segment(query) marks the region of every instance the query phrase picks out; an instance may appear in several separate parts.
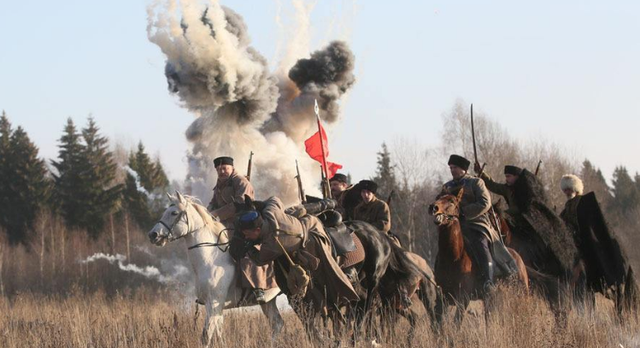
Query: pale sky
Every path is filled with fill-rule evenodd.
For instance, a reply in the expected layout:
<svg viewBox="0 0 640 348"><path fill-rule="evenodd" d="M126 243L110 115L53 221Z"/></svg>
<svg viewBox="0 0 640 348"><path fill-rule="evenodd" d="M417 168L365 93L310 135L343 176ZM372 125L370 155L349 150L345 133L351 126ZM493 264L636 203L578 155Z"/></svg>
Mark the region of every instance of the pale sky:
<svg viewBox="0 0 640 348"><path fill-rule="evenodd" d="M355 54L357 82L343 104L343 119L329 135L333 160L343 164L356 180L374 174L376 155L383 141L390 142L399 137L416 138L425 145L439 143L442 126L441 117L460 97L496 120L513 136L524 141L541 137L557 143L602 168L608 179L616 165L625 164L632 174L640 169L640 1L542 1L530 2L502 1L330 1L317 1L311 15L312 51L333 39L347 40ZM146 40L146 9L150 1L116 0L108 1L18 1L4 2L0 8L0 108L6 111L14 126L22 125L39 148L41 156L48 159L57 157L57 140L69 115L81 127L92 113L104 134L131 147L141 140L153 156L159 154L171 178L181 180L186 175L185 153L189 146L183 134L194 117L180 106L178 98L168 93L164 70L164 58L158 47ZM276 19L278 15L286 26L293 14L290 1L243 1L220 1L244 17L255 47L275 66L279 48L286 44Z"/></svg>

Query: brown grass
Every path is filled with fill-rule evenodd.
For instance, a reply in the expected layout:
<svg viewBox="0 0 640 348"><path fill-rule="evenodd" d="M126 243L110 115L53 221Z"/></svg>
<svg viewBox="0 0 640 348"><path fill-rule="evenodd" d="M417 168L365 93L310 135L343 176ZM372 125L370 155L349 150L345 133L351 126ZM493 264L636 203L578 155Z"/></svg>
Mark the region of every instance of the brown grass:
<svg viewBox="0 0 640 348"><path fill-rule="evenodd" d="M125 254L127 249L121 230L117 231L116 245L112 245L110 236L98 241L87 239L82 232L70 231L58 227L41 230L30 247L12 247L0 242L0 283L4 289L4 295L0 297L0 347L198 347L204 320L203 307L196 319L192 282L182 279L177 283L161 284L154 280L118 270L116 266L103 261L87 264L77 262L97 252L114 252ZM474 302L460 329L455 328L449 316L439 336L432 333L420 304L416 303L421 315L412 347L621 347L640 347L640 316L634 312L619 322L609 301L599 297L595 307L581 312L575 310L570 313L565 327L558 326L546 303L537 297L507 293L499 296L497 309L486 324L481 302ZM225 314L225 341L222 347L265 347L271 344L269 328L266 320L259 311L233 311ZM131 262L139 266L154 265L163 271L174 263L185 263L186 248L179 242L164 248L150 246L143 231L131 230ZM275 343L275 347L312 347L299 321L291 312L286 312L284 332ZM391 335L384 338L384 347L407 346L408 323L401 319ZM359 340L357 347L370 347L366 340Z"/></svg>
<svg viewBox="0 0 640 348"><path fill-rule="evenodd" d="M5 347L197 347L203 322L203 312L195 319L195 304L186 306L184 300L174 294L140 291L130 295L107 296L99 291L93 294L74 293L64 298L34 294L19 294L10 299L0 299L0 323L2 339L0 346ZM640 343L640 327L637 313L626 317L623 322L617 320L610 303L603 299L598 300L596 307L581 313L574 310L569 316L566 328L559 328L544 302L536 297L524 297L509 294L502 296L497 310L486 326L481 303L474 303L461 328L457 329L447 320L440 335L432 335L425 317L421 317L412 347L439 347L447 344L451 347L618 347L637 347ZM265 319L257 312L236 311L227 312L225 323L225 347L263 347L270 343L269 329ZM298 320L291 312L287 312L285 331L275 344L279 347L311 347ZM402 319L391 337L387 337L384 346L405 346L408 326ZM362 340L357 347L371 346Z"/></svg>

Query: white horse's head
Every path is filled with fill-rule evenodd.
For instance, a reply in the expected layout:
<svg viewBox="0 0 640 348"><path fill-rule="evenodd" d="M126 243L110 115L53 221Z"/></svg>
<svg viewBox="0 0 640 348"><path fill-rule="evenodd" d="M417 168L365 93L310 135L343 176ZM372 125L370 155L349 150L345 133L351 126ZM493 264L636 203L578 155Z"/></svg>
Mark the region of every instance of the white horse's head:
<svg viewBox="0 0 640 348"><path fill-rule="evenodd" d="M160 219L149 232L148 235L150 242L158 246L164 246L166 243L183 237L207 224L208 221L202 221L207 218L197 210L196 204L188 197L183 196L180 192L176 191L175 197L167 194L171 203L169 207L164 212Z"/></svg>

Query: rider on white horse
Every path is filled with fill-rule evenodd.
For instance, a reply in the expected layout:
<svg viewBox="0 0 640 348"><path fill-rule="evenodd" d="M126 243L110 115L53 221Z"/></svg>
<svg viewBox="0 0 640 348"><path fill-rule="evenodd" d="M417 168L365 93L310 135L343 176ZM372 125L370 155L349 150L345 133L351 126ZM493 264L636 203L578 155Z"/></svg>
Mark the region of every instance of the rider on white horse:
<svg viewBox="0 0 640 348"><path fill-rule="evenodd" d="M213 190L213 198L209 204L208 209L214 217L217 217L228 229L233 230L234 219L236 211L235 208L235 203L243 203L245 195L254 198L254 190L250 181L244 176L237 173L234 167L234 160L230 157L219 157L213 160L218 176L217 183ZM273 289L277 288L272 264L267 264L260 266L256 265L250 258L246 257L236 258L240 272L243 276L241 278L241 285L243 289L252 290L258 302L263 303L270 298L265 298L265 290ZM268 291L269 295L275 295L280 291Z"/></svg>
<svg viewBox="0 0 640 348"><path fill-rule="evenodd" d="M205 207L195 202L193 198L185 197L177 191L175 197L169 196L172 204L166 209L161 218L147 235L154 245L163 246L168 242L182 239L187 247L189 259L196 277L196 294L199 302L205 305L207 313L202 339L204 345L209 345L214 334L222 340L223 317L222 313L223 309L257 304L243 301L242 290L238 285L238 277L237 266L228 251L229 239L226 227L214 218L207 212ZM274 338L280 331L284 324L274 298L268 302L260 305L264 313L269 318Z"/></svg>

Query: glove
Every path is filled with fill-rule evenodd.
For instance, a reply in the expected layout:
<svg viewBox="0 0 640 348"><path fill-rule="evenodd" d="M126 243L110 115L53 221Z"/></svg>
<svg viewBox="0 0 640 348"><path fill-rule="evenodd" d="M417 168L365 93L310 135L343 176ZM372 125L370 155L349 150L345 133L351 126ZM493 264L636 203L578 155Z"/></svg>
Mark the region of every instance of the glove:
<svg viewBox="0 0 640 348"><path fill-rule="evenodd" d="M482 169L480 164L477 162L475 162L474 166L474 170L476 174L479 174L480 173Z"/></svg>

